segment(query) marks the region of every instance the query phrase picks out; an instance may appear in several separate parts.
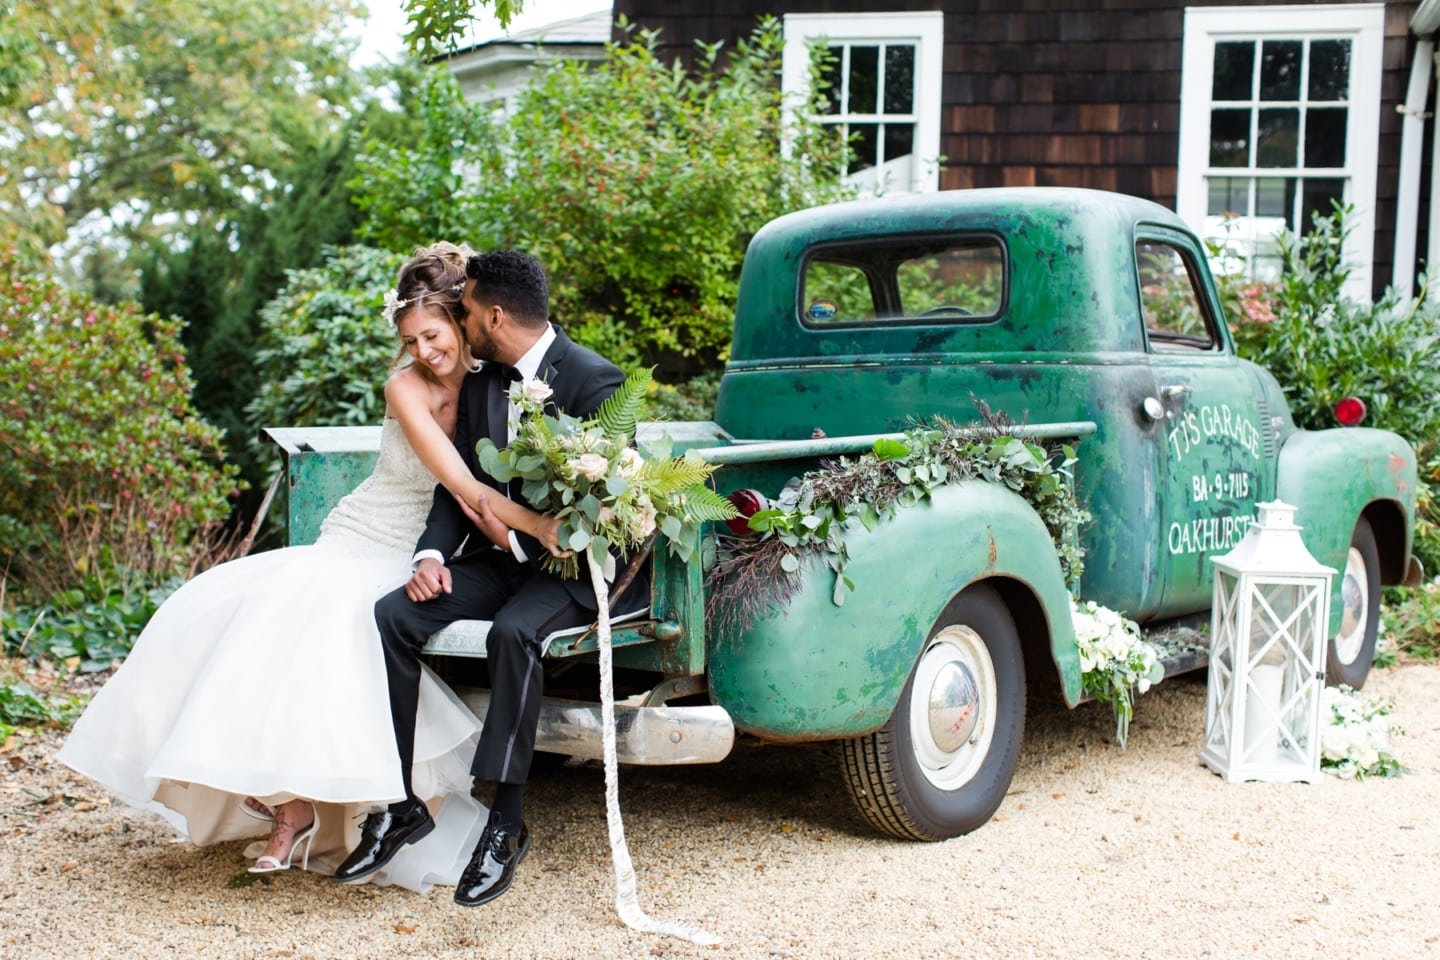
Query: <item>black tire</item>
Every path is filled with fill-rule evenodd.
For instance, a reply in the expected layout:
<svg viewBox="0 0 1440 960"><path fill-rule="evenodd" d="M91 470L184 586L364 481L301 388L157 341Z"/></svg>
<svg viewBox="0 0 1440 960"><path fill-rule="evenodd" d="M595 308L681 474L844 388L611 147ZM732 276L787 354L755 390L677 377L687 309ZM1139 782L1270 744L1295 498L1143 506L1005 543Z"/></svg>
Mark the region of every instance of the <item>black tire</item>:
<svg viewBox="0 0 1440 960"><path fill-rule="evenodd" d="M1356 523L1342 576L1341 592L1344 609L1339 633L1328 642L1326 656L1326 682L1331 685L1344 684L1359 690L1367 680L1373 661L1379 622L1380 590L1378 549L1370 523L1363 516Z"/></svg>
<svg viewBox="0 0 1440 960"><path fill-rule="evenodd" d="M879 731L841 743L841 762L849 790L863 817L878 830L905 839L935 841L965 834L986 823L1002 803L1013 777L1023 736L1026 687L1023 656L1015 623L996 590L983 584L970 587L952 600L936 622L889 720ZM935 711L931 706L932 694L949 695L950 710ZM935 723L943 718L950 726Z"/></svg>

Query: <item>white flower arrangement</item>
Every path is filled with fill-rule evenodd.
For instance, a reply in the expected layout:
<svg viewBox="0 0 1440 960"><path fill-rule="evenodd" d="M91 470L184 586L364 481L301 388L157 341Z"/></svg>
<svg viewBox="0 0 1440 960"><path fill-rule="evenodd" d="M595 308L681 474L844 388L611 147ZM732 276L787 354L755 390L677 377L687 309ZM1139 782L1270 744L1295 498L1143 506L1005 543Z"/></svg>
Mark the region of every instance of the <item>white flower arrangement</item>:
<svg viewBox="0 0 1440 960"><path fill-rule="evenodd" d="M1078 603L1071 599L1071 612L1081 664L1083 689L1097 700L1112 704L1116 721L1116 739L1122 748L1126 745L1130 722L1133 716L1133 698L1136 693L1142 694L1165 676L1155 648L1143 639L1137 624L1115 611L1090 601Z"/></svg>
<svg viewBox="0 0 1440 960"><path fill-rule="evenodd" d="M1391 777L1402 773L1406 770L1391 751L1390 736L1403 734L1403 730L1388 719L1393 707L1393 700L1376 698L1365 700L1351 687L1341 685L1324 689L1321 704L1321 769L1342 779L1362 779L1368 776Z"/></svg>

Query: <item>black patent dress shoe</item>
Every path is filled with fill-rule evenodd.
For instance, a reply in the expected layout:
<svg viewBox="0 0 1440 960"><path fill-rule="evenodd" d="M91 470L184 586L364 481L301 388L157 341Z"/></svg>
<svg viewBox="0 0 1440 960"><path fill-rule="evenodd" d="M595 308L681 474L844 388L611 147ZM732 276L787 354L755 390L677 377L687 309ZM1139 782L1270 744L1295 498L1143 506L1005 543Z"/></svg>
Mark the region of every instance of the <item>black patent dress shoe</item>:
<svg viewBox="0 0 1440 960"><path fill-rule="evenodd" d="M334 877L341 882L353 882L365 879L388 863L405 845L419 841L434 829L435 824L424 804L416 800L409 800L369 814L362 828L360 842L335 872Z"/></svg>
<svg viewBox="0 0 1440 960"><path fill-rule="evenodd" d="M518 833L503 828L493 811L470 860L457 883L454 899L458 905L470 907L482 905L499 897L510 888L518 865L528 853L530 842L527 828L522 824Z"/></svg>

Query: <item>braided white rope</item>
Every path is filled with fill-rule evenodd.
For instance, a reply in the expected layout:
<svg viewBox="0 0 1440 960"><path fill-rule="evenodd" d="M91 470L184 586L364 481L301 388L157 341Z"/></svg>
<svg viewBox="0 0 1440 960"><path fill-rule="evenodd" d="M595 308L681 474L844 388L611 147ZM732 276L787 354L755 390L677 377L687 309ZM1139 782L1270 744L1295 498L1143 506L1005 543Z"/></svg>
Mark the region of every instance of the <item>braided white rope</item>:
<svg viewBox="0 0 1440 960"><path fill-rule="evenodd" d="M585 552L596 597L602 708L603 746L607 824L616 884L616 910L623 922L632 929L678 937L703 946L718 945L722 940L697 925L655 919L648 916L639 905L637 893L637 878L625 839L618 798L618 764L615 734L610 613L605 579L601 568L587 548Z"/></svg>

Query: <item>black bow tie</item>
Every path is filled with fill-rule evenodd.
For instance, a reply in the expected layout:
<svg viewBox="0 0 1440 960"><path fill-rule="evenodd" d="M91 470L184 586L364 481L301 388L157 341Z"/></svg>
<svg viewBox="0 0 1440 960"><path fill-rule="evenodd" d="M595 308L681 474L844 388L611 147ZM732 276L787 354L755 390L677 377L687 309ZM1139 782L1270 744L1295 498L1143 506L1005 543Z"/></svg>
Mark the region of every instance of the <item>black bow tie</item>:
<svg viewBox="0 0 1440 960"><path fill-rule="evenodd" d="M496 362L491 365L495 367L495 374L503 385L523 380L523 377L516 367L510 365Z"/></svg>

